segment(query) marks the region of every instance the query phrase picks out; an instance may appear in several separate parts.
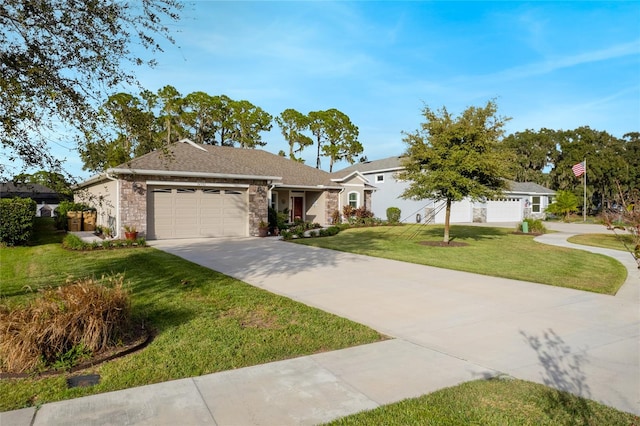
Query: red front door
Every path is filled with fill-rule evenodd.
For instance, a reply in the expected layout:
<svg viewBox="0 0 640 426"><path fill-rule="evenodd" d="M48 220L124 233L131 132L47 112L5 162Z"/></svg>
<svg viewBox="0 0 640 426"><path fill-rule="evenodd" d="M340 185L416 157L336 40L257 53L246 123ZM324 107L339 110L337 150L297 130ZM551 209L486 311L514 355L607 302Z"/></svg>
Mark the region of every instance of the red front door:
<svg viewBox="0 0 640 426"><path fill-rule="evenodd" d="M294 222L297 220L304 220L303 213L303 197L293 197L293 201L292 220Z"/></svg>

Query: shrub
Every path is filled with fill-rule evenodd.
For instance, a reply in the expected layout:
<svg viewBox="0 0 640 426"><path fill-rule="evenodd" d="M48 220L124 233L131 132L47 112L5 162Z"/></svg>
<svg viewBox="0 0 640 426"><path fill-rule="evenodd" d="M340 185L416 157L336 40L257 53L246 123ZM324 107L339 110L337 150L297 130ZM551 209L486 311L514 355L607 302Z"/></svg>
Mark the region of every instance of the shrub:
<svg viewBox="0 0 640 426"><path fill-rule="evenodd" d="M337 225L340 224L342 221L342 219L339 211L337 210L333 211L333 212L331 216L333 225Z"/></svg>
<svg viewBox="0 0 640 426"><path fill-rule="evenodd" d="M293 236L293 233L289 230L283 230L280 232L280 236L281 236L283 240L291 240Z"/></svg>
<svg viewBox="0 0 640 426"><path fill-rule="evenodd" d="M528 218L523 221L528 223L528 231L532 233L542 234L546 233L547 230L543 223L540 219L536 219ZM519 223L517 227L518 231L522 231L522 223Z"/></svg>
<svg viewBox="0 0 640 426"><path fill-rule="evenodd" d="M129 295L123 286L123 276L117 276L106 279L101 282L91 279L80 280L57 289L45 291L29 305L12 310L5 307L0 308L0 360L4 370L12 372L22 372L64 364L68 364L69 360L81 357L89 353L98 353L126 338L131 330Z"/></svg>
<svg viewBox="0 0 640 426"><path fill-rule="evenodd" d="M35 201L29 198L13 198L9 199L0 199L0 241L8 245L19 245L26 244L31 238L33 229L37 205Z"/></svg>
<svg viewBox="0 0 640 426"><path fill-rule="evenodd" d="M74 250L84 250L90 246L81 239L81 238L74 234L68 233L64 238L62 242L63 247L67 249Z"/></svg>
<svg viewBox="0 0 640 426"><path fill-rule="evenodd" d="M388 207L386 211L387 221L391 224L398 224L401 218L401 209L396 207Z"/></svg>

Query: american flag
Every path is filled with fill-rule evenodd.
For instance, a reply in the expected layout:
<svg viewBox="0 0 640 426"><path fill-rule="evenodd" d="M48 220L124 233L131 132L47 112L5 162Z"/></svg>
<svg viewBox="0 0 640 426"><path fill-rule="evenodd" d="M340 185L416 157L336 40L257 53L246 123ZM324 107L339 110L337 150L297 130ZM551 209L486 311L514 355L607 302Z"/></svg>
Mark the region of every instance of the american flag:
<svg viewBox="0 0 640 426"><path fill-rule="evenodd" d="M581 175L585 173L585 162L583 161L573 166L572 169L573 172L576 177L580 177Z"/></svg>

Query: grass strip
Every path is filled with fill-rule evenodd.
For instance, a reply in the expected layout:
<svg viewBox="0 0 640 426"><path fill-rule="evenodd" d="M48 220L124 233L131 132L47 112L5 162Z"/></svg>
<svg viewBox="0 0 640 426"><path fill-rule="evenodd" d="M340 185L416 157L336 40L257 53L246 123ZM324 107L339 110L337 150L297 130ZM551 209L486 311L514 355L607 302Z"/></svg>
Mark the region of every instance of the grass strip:
<svg viewBox="0 0 640 426"><path fill-rule="evenodd" d="M586 399L530 382L512 379L491 379L474 381L448 388L417 398L409 399L343 418L330 423L331 426L399 425L481 425L494 426L511 425L534 426L547 425L551 426L564 425L640 425L640 417Z"/></svg>

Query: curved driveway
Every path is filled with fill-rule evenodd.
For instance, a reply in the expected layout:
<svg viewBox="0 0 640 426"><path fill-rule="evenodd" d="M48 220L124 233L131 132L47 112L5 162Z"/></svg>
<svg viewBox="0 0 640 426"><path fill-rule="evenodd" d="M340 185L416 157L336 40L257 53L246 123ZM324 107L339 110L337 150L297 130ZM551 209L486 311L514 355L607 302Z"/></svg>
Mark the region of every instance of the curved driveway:
<svg viewBox="0 0 640 426"><path fill-rule="evenodd" d="M598 249L593 250L614 255L625 262L630 272L627 281L617 296L610 296L375 258L298 245L271 239L250 238L230 240L178 240L153 242L155 247L260 287L367 325L385 334L486 369L549 385L594 399L626 411L640 414L640 314L638 300L640 276L629 253ZM549 234L540 241L567 246L566 237L577 233L605 231L601 226L586 227L557 224L561 233ZM525 263L527 253L521 253Z"/></svg>

